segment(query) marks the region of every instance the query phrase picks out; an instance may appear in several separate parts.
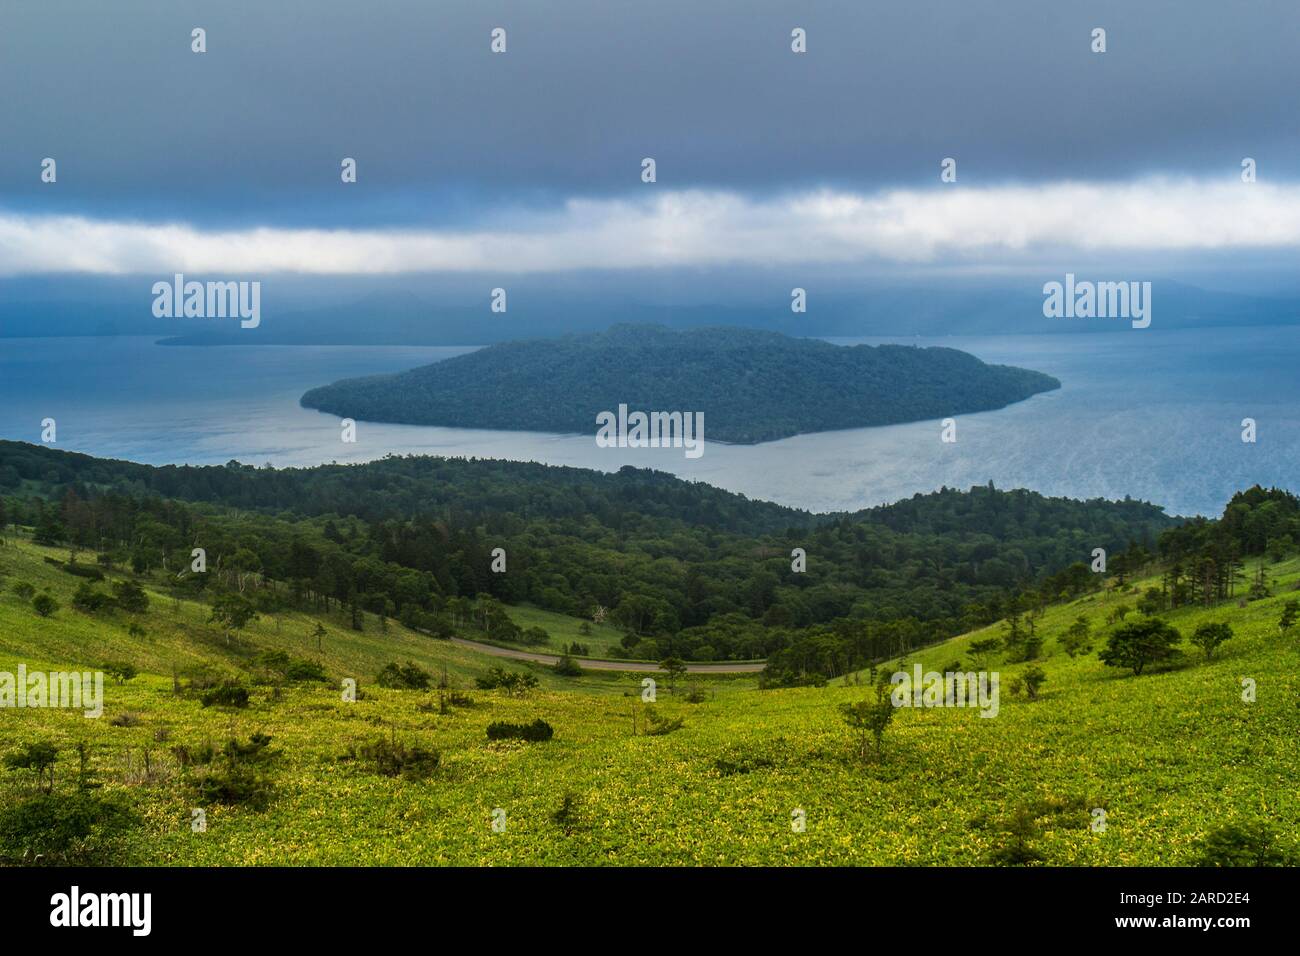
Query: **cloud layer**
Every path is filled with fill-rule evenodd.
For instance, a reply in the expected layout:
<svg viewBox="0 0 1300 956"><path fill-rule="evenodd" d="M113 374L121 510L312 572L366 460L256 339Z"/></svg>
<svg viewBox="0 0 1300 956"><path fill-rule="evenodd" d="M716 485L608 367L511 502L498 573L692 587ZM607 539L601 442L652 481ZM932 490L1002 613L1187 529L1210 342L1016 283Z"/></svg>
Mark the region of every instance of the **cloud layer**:
<svg viewBox="0 0 1300 956"><path fill-rule="evenodd" d="M0 276L53 273L166 275L176 272L226 275L285 273L353 275L454 272L508 274L699 267L880 264L1006 266L1048 254L1159 253L1288 249L1300 246L1300 185L1197 180L1148 179L1121 184L1072 182L980 188L956 184L925 190L892 190L871 194L824 190L759 199L722 191L671 191L647 184L634 199L572 199L553 210L495 210L490 223L460 230L255 228L207 232L189 225L0 213Z"/></svg>

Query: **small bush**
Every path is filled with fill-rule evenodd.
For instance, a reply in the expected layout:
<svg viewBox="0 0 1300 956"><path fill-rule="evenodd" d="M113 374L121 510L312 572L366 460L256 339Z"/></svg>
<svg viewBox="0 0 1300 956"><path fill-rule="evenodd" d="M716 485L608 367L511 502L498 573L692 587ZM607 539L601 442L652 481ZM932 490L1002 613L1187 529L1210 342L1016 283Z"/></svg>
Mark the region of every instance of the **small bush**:
<svg viewBox="0 0 1300 956"><path fill-rule="evenodd" d="M1204 867L1251 867L1294 866L1300 863L1294 852L1281 845L1273 831L1260 821L1249 820L1230 823L1213 830L1202 839L1193 865Z"/></svg>
<svg viewBox="0 0 1300 956"><path fill-rule="evenodd" d="M526 628L522 631L519 637L519 642L531 646L543 646L550 643L550 636L545 630L539 627L534 626Z"/></svg>
<svg viewBox="0 0 1300 956"><path fill-rule="evenodd" d="M537 687L539 682L536 676L523 672L516 672L506 671L502 666L494 666L482 677L476 678L476 685L482 690L499 689L504 689L509 696L524 696L528 691Z"/></svg>
<svg viewBox="0 0 1300 956"><path fill-rule="evenodd" d="M58 610L60 606L56 600L48 594L42 593L35 596L32 601L33 608L39 616L46 618L50 617Z"/></svg>
<svg viewBox="0 0 1300 956"><path fill-rule="evenodd" d="M566 836L581 828L583 824L581 809L581 802L577 794L571 791L566 791L559 807L551 816L552 822L562 829Z"/></svg>
<svg viewBox="0 0 1300 956"><path fill-rule="evenodd" d="M354 750L351 755L370 764L376 773L386 776L417 780L427 779L435 772L440 764L440 752L435 748L427 749L417 744L409 744L393 739L379 737L372 742L364 744Z"/></svg>
<svg viewBox="0 0 1300 956"><path fill-rule="evenodd" d="M216 686L203 692L200 696L200 701L203 707L216 706L239 708L246 708L249 704L249 690L236 682L227 680Z"/></svg>
<svg viewBox="0 0 1300 956"><path fill-rule="evenodd" d="M26 769L32 771L36 776L38 785L43 786L46 792L52 792L54 784L54 770L58 755L58 748L50 741L35 741L18 750L5 755L3 763L7 769L18 770ZM48 783L45 781L48 774Z"/></svg>
<svg viewBox="0 0 1300 956"><path fill-rule="evenodd" d="M1202 650L1206 659L1211 659L1219 646L1233 637L1233 631L1230 625L1223 623L1211 623L1207 622L1199 625L1191 637L1191 642Z"/></svg>
<svg viewBox="0 0 1300 956"><path fill-rule="evenodd" d="M0 856L8 862L30 865L90 865L111 862L121 864L121 841L140 821L123 798L79 791L72 793L45 793L0 808Z"/></svg>
<svg viewBox="0 0 1300 956"><path fill-rule="evenodd" d="M582 669L575 659L567 654L562 655L554 666L554 670L557 675L568 677L580 677L583 673Z"/></svg>
<svg viewBox="0 0 1300 956"><path fill-rule="evenodd" d="M92 564L62 564L56 561L61 571L65 571L72 575L76 575L80 578L84 578L89 581L99 581L104 580L104 572L100 570Z"/></svg>
<svg viewBox="0 0 1300 956"><path fill-rule="evenodd" d="M376 676L376 683L381 687L392 689L403 689L424 690L429 688L432 680L431 675L414 662L409 661L403 664L393 662L384 666Z"/></svg>
<svg viewBox="0 0 1300 956"><path fill-rule="evenodd" d="M272 791L272 785L264 769L277 754L269 748L271 737L255 732L245 744L236 738L229 739L219 754L209 759L205 769L192 782L201 802L231 805L244 805L254 809L263 809L269 801Z"/></svg>
<svg viewBox="0 0 1300 956"><path fill-rule="evenodd" d="M113 584L114 597L118 606L127 612L137 614L146 612L150 601L147 595L139 585L130 581L118 581Z"/></svg>
<svg viewBox="0 0 1300 956"><path fill-rule="evenodd" d="M646 735L656 736L668 734L680 729L685 724L682 717L668 718L655 709L649 709L648 714L648 725L645 731Z"/></svg>
<svg viewBox="0 0 1300 956"><path fill-rule="evenodd" d="M209 664L201 663L181 671L177 682L181 689L188 692L201 692L216 687L228 679L221 670Z"/></svg>
<svg viewBox="0 0 1300 956"><path fill-rule="evenodd" d="M531 742L543 742L552 739L554 731L550 724L539 718L528 724L519 724L507 722L495 722L488 725L486 733L489 740L519 739Z"/></svg>
<svg viewBox="0 0 1300 956"><path fill-rule="evenodd" d="M109 661L101 664L101 669L120 684L131 680L138 674L138 670L132 663L124 661Z"/></svg>
<svg viewBox="0 0 1300 956"><path fill-rule="evenodd" d="M770 769L777 765L776 760L765 754L752 754L743 752L736 748L730 748L721 756L714 759L713 764L716 771L723 776L729 776L741 774L747 774L756 770Z"/></svg>
<svg viewBox="0 0 1300 956"><path fill-rule="evenodd" d="M1089 801L1080 797L1049 796L1021 803L1005 818L995 819L980 816L971 821L972 829L992 829L1000 834L987 853L987 861L993 865L1008 866L1023 866L1046 862L1046 856L1032 843L1043 835L1044 829L1080 828L1088 826L1090 820Z"/></svg>
<svg viewBox="0 0 1300 956"><path fill-rule="evenodd" d="M286 679L293 682L328 682L329 678L322 663L308 659L294 659L289 664L285 672Z"/></svg>
<svg viewBox="0 0 1300 956"><path fill-rule="evenodd" d="M246 766L234 765L213 768L195 780L195 791L200 801L209 804L244 805L254 809L262 809L269 803L272 787L268 779Z"/></svg>
<svg viewBox="0 0 1300 956"><path fill-rule="evenodd" d="M74 608L87 613L95 613L109 607L112 603L112 598L107 594L97 590L88 582L84 582L78 586L72 600L72 604Z"/></svg>
<svg viewBox="0 0 1300 956"><path fill-rule="evenodd" d="M192 747L187 745L177 745L172 748L172 753L183 768L206 765L211 763L218 754L215 748L210 742L205 744Z"/></svg>

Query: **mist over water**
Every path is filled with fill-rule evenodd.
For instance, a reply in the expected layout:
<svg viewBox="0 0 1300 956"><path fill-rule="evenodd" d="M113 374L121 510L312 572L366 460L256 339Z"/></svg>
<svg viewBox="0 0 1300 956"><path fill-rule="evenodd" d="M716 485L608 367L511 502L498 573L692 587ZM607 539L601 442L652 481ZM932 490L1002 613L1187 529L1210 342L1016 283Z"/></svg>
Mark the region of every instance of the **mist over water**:
<svg viewBox="0 0 1300 956"><path fill-rule="evenodd" d="M1081 335L841 339L836 342L898 343L957 347L989 362L1022 366L1055 375L1064 387L997 411L957 416L957 443L943 444L938 421L805 435L749 447L709 443L701 459L686 459L682 449L598 449L593 434L581 436L359 423L355 445L341 442L338 418L298 406L305 390L340 378L397 371L470 351L464 348L277 346L220 348L161 347L148 337L0 339L0 437L39 443L42 418L57 419L59 449L156 464L241 462L282 466L365 460L406 453L527 460L613 471L625 464L657 468L755 497L818 511L853 510L937 489L987 483L1073 497L1140 498L1164 505L1171 513L1217 515L1233 492L1256 483L1296 488L1300 447L1300 327L1162 331L1157 324L1148 329ZM1241 421L1249 416L1258 422L1258 443L1241 442ZM615 410L621 397L611 394L608 407Z"/></svg>

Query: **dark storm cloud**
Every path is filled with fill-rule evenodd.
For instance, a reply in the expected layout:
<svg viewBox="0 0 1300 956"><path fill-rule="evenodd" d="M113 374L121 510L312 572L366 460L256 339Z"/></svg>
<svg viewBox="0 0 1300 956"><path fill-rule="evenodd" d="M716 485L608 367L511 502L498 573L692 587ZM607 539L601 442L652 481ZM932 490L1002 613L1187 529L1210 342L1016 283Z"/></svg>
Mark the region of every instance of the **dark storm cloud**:
<svg viewBox="0 0 1300 956"><path fill-rule="evenodd" d="M450 224L477 219L489 209L634 190L642 156L655 156L664 186L723 188L759 194L818 185L855 189L936 184L939 159L956 156L962 183L1127 178L1155 172L1234 177L1243 155L1259 160L1261 179L1300 177L1294 150L1300 8L1292 2L1112 2L1052 4L1037 0L911 0L899 3L658 0L651 2L430 2L294 0L187 3L174 0L48 0L0 8L0 206L23 212L74 212L105 218L184 219L200 224ZM40 186L38 162L49 155L60 162L57 189ZM361 182L345 189L338 181L339 160L357 158ZM796 25L808 30L808 54L791 54L788 35ZM1108 30L1108 53L1091 54L1088 35L1095 26ZM507 28L508 53L489 53L489 30ZM207 29L208 53L190 53L190 29Z"/></svg>

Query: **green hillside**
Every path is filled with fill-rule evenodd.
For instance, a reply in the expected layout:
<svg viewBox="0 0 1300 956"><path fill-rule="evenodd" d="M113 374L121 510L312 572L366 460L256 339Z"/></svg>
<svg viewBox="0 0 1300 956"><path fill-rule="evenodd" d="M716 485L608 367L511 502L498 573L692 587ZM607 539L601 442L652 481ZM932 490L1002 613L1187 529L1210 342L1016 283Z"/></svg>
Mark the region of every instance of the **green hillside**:
<svg viewBox="0 0 1300 956"><path fill-rule="evenodd" d="M386 663L411 660L439 676L443 670L464 686L499 661L463 647L412 630L391 619L381 624L375 615L364 615L363 630L354 630L346 614L308 614L288 609L258 618L228 642L221 626L211 621L211 604L165 593L152 584L144 588L150 599L149 613L138 620L145 633L133 636L129 627L136 617L120 612L86 614L71 606L80 579L48 563L45 558L67 561L67 550L36 545L26 536L11 536L0 550L0 669L12 669L20 660L30 667L95 668L107 661L128 660L142 672L163 675L205 665L235 677L255 667L258 653L280 650L294 657L320 661L331 678L353 677L365 686ZM41 618L14 589L25 581L39 593L50 593L61 606L51 618ZM521 618L547 626L558 636L577 632L579 622L521 608ZM511 668L533 672L546 687L570 687L574 681L554 675L551 668L510 660ZM595 672L582 678L588 690L611 689L614 676ZM126 571L108 574L108 581L136 578ZM318 639L315 632L318 624L327 632ZM559 652L558 646L538 650Z"/></svg>
<svg viewBox="0 0 1300 956"><path fill-rule="evenodd" d="M370 618L360 633L328 617L319 655L312 636L316 619L296 612L257 620L229 646L203 606L151 590L143 635L131 636L125 611L91 616L68 606L78 579L42 560L67 554L12 538L0 552L0 669L99 665L105 658L130 659L145 672L124 684L108 683L102 719L52 709L0 711L0 753L9 755L36 741L57 746L56 791L69 792L77 772L76 744L85 743L104 798L124 798L140 815L115 857L145 864L862 864L981 864L1014 850L1049 865L1182 864L1195 860L1207 835L1229 824L1263 818L1283 847L1300 826L1298 627L1283 635L1277 623L1300 578L1297 559L1268 565L1268 597L1171 610L1162 615L1186 635L1203 621L1227 621L1236 634L1207 662L1185 642L1186 659L1137 677L1097 660L1106 618L1119 604L1133 605L1155 578L1045 608L1032 624L1044 643L1036 665L1047 675L1037 700L1013 696L1008 686L1029 664L1008 664L994 652L985 665L1004 677L999 715L983 720L975 710L899 708L885 734L882 757L860 761L838 705L872 696L862 673L819 687L759 691L747 680L704 683L692 704L684 684L642 705L639 678L614 675L566 681L537 669L543 687L519 697L473 689L471 679L495 662L389 623L386 633ZM382 689L363 679L364 698L345 704L335 686L253 684L248 708L204 707L191 695L173 695L171 664L207 662L245 674L255 653L269 648L322 660L332 679L406 658L447 671L472 699L439 714L432 692ZM207 772L179 756L258 733L269 734L272 756L259 771L271 785L263 807L201 799L195 783ZM440 763L425 780L385 776L349 752L379 738L440 751ZM994 626L915 653L907 661L942 669L955 660L972 669L971 643L1002 631ZM488 740L484 731L494 721L530 722L539 717L554 726L554 739L543 743ZM0 770L1 805L34 798L35 777L27 770ZM1061 636L1081 614L1093 624L1093 652L1072 659L1062 651ZM13 588L21 581L52 594L63 607L44 619ZM663 735L646 735L651 711L681 727ZM206 808L206 832L190 829L194 807ZM1256 702L1243 703L1241 679L1257 682ZM1089 827L1094 807L1106 810L1106 832ZM505 810L505 832L492 832L495 808ZM804 811L805 833L790 826L794 810Z"/></svg>

